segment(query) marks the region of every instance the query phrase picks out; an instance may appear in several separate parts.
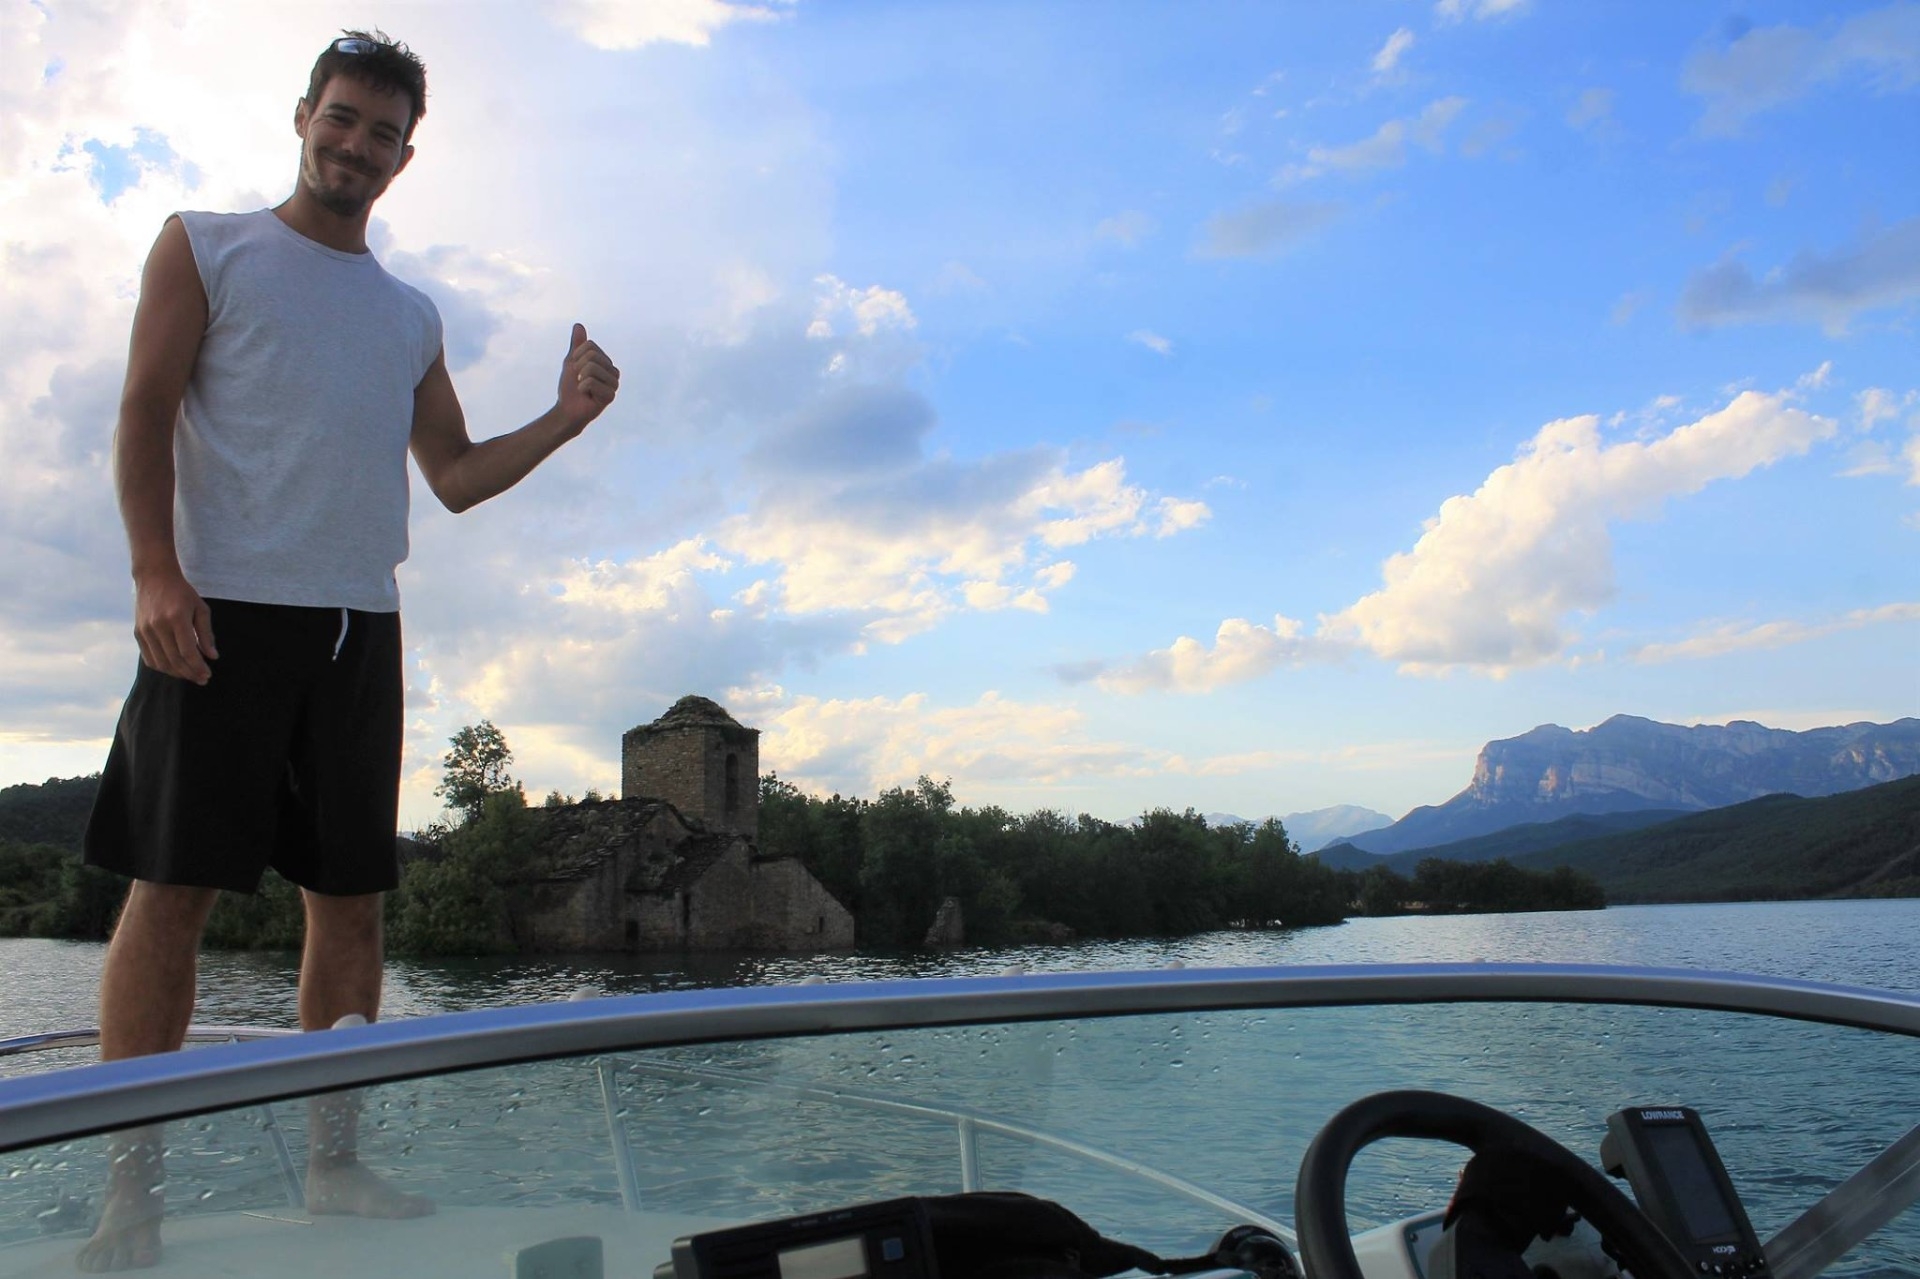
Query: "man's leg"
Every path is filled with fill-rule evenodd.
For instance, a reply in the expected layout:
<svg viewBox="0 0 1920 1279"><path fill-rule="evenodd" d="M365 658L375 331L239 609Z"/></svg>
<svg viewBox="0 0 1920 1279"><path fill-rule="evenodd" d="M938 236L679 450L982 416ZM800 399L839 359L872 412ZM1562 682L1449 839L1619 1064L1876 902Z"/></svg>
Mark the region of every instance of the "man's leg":
<svg viewBox="0 0 1920 1279"><path fill-rule="evenodd" d="M219 890L135 881L124 906L107 953L101 984L101 1047L103 1061L176 1050L182 1045L194 1005L199 941ZM152 1126L111 1135L108 1143L110 1166L106 1201L98 1228L76 1257L78 1269L94 1272L150 1267L161 1259L160 1226L163 1207L162 1129Z"/></svg>
<svg viewBox="0 0 1920 1279"><path fill-rule="evenodd" d="M370 1022L377 1020L382 989L384 965L382 916L384 893L373 893L350 896L335 896L302 889L307 928L299 982L299 1012L302 1029L309 1031L332 1028L343 1016L358 1015Z"/></svg>
<svg viewBox="0 0 1920 1279"><path fill-rule="evenodd" d="M306 913L306 938L300 977L299 1006L303 1030L329 1030L343 1017L360 1016L371 1022L377 1018L383 973L382 910L384 893L333 896L302 890ZM356 1150L361 1096L354 1091L313 1098L310 1104L310 1141L306 1195L308 1212L315 1215L342 1214L389 1218L424 1216L435 1211L431 1200L396 1190L359 1163Z"/></svg>

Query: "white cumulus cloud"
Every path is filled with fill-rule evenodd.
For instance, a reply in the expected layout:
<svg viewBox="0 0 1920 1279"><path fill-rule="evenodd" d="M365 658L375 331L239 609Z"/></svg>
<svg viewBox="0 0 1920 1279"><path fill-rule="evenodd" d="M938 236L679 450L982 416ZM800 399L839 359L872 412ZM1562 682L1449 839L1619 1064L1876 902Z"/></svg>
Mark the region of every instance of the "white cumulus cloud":
<svg viewBox="0 0 1920 1279"><path fill-rule="evenodd" d="M811 791L870 795L887 786L911 785L920 775L953 780L963 792L969 784L1053 785L1084 777L1149 775L1166 755L1128 744L1088 739L1084 713L1070 706L1016 701L990 691L971 705L937 707L922 693L899 698L827 699L799 696L762 722L761 767Z"/></svg>
<svg viewBox="0 0 1920 1279"><path fill-rule="evenodd" d="M1440 759L1470 765L1473 745L1399 741L1325 750L1230 750L1198 757L1092 734L1086 713L1073 705L1015 699L991 690L969 704L941 705L922 692L899 697L829 698L796 695L774 688L729 690L728 705L741 720L761 728L760 765L806 791L871 797L887 786L911 786L919 776L951 781L963 804L969 791L1030 792L1032 808L1015 802L1015 811L1060 807L1076 783L1115 778L1149 784L1171 777L1230 777L1271 772L1277 785L1298 784L1302 770L1336 766L1343 771L1383 771L1403 767L1409 760ZM1165 801L1142 792L1139 809Z"/></svg>
<svg viewBox="0 0 1920 1279"><path fill-rule="evenodd" d="M1305 635L1300 621L1276 615L1271 627L1234 617L1219 624L1212 647L1185 635L1165 649L1154 650L1128 665L1103 672L1096 681L1107 691L1128 694L1161 691L1200 693L1262 677L1281 666L1332 655L1332 646Z"/></svg>
<svg viewBox="0 0 1920 1279"><path fill-rule="evenodd" d="M1653 515L1663 503L1807 451L1837 434L1837 423L1795 406L1795 392L1743 392L1719 410L1669 430L1636 413L1644 438L1608 441L1595 414L1549 422L1473 493L1447 498L1413 547L1385 561L1382 587L1334 614L1322 616L1311 635L1300 622L1279 614L1269 626L1234 617L1221 623L1211 646L1189 636L1125 663L1067 663L1056 670L1069 683L1091 678L1113 693L1203 692L1261 677L1278 667L1366 652L1418 675L1462 667L1492 675L1560 659L1574 639L1574 619L1605 607L1615 592L1609 525Z"/></svg>
<svg viewBox="0 0 1920 1279"><path fill-rule="evenodd" d="M1055 552L1098 539L1164 536L1194 527L1206 518L1205 504L1164 498L1155 503L1147 491L1127 482L1121 458L1073 471L1047 451L1032 451L965 463L935 456L872 476L823 474L767 493L752 511L723 522L714 541L743 563L771 568L768 600L786 615L841 614L859 618L866 636L883 643L897 642L930 628L962 607L1046 611L1046 595L1068 583L1074 569Z"/></svg>
<svg viewBox="0 0 1920 1279"><path fill-rule="evenodd" d="M1793 406L1789 394L1747 391L1723 408L1650 441L1604 442L1595 415L1565 419L1544 425L1513 462L1494 471L1475 493L1447 499L1412 550L1391 557L1383 567L1384 586L1325 621L1327 634L1350 638L1381 657L1419 671L1466 665L1495 672L1556 659L1569 643L1568 618L1605 606L1615 592L1608 524L1653 513L1664 502L1797 454L1834 435L1836 423Z"/></svg>
<svg viewBox="0 0 1920 1279"><path fill-rule="evenodd" d="M609 50L631 50L655 43L672 43L707 46L716 31L739 22L771 22L789 14L796 0L775 0L762 4L739 3L728 0L548 0L546 7L554 20L594 47Z"/></svg>
<svg viewBox="0 0 1920 1279"><path fill-rule="evenodd" d="M910 330L916 327L917 321L904 294L875 285L862 289L851 286L830 273L815 280L818 291L813 319L808 328L808 337L829 339L849 326L861 336L872 337L884 329Z"/></svg>

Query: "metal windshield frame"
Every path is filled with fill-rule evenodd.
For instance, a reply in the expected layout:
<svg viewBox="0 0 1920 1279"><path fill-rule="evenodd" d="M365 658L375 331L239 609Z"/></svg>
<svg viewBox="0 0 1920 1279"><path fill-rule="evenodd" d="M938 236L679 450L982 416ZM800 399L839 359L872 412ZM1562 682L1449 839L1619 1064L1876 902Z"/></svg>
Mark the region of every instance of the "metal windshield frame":
<svg viewBox="0 0 1920 1279"><path fill-rule="evenodd" d="M1920 996L1750 974L1560 963L1310 966L1060 973L677 991L438 1015L309 1034L295 1034L0 1080L0 1152L213 1111L419 1077L559 1058L689 1044L952 1025L1210 1011L1385 1004L1549 1002L1677 1007L1767 1015L1920 1037Z"/></svg>

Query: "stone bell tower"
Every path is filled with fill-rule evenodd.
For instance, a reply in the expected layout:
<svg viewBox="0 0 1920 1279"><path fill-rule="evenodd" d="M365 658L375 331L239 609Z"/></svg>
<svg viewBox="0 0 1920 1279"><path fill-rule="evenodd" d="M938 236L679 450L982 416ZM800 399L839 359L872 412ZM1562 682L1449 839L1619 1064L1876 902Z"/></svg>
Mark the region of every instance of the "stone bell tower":
<svg viewBox="0 0 1920 1279"><path fill-rule="evenodd" d="M699 818L709 829L729 831L757 839L758 730L741 726L722 706L705 697L688 694L652 723L630 729L622 738L622 798L664 798L687 816Z"/></svg>

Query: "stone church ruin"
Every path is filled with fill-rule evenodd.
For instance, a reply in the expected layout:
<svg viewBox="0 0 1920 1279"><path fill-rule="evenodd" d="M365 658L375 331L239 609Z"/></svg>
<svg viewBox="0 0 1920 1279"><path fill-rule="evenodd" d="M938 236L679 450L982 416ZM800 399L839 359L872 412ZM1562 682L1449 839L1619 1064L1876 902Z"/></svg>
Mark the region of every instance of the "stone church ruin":
<svg viewBox="0 0 1920 1279"><path fill-rule="evenodd" d="M536 823L539 854L528 874L510 886L509 923L516 946L526 951L815 950L853 946L854 918L794 857L767 857L757 849L758 730L744 727L712 699L684 696L656 720L622 735L621 798L529 810Z"/></svg>

